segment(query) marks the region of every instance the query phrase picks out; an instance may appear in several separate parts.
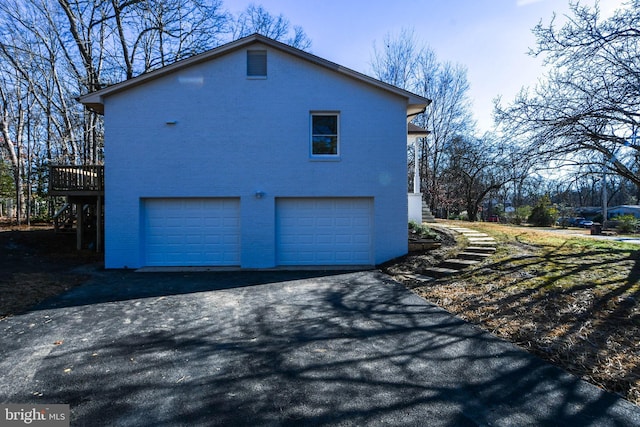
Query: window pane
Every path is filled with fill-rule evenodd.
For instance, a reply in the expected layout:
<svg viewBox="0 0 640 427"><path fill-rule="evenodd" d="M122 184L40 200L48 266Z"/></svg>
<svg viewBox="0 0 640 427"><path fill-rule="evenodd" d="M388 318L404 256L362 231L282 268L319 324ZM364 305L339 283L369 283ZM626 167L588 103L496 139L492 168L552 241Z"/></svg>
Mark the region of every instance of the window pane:
<svg viewBox="0 0 640 427"><path fill-rule="evenodd" d="M267 76L267 51L256 51L248 50L247 53L247 76Z"/></svg>
<svg viewBox="0 0 640 427"><path fill-rule="evenodd" d="M337 148L337 136L317 136L313 135L313 153L311 154L318 155L328 154L331 155L338 155Z"/></svg>
<svg viewBox="0 0 640 427"><path fill-rule="evenodd" d="M312 131L313 135L337 135L337 116L333 115L330 116L326 115L313 115L313 129Z"/></svg>

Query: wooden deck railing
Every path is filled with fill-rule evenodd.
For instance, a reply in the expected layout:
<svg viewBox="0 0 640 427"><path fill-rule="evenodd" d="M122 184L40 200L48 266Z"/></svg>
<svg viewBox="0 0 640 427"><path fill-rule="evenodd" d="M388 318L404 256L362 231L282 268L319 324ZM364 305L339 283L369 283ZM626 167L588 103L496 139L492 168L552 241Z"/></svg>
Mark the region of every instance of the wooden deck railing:
<svg viewBox="0 0 640 427"><path fill-rule="evenodd" d="M95 195L104 193L104 166L100 165L85 165L81 166L53 165L50 168L50 178L49 195Z"/></svg>

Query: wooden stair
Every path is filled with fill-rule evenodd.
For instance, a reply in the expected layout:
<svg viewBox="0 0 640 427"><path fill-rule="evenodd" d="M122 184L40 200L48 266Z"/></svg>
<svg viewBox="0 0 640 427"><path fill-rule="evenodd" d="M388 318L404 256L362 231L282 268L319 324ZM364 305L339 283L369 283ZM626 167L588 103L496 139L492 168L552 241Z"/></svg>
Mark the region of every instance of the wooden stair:
<svg viewBox="0 0 640 427"><path fill-rule="evenodd" d="M72 204L66 203L55 213L53 218L54 224L54 229L56 233L75 233L74 223L75 225L76 216Z"/></svg>

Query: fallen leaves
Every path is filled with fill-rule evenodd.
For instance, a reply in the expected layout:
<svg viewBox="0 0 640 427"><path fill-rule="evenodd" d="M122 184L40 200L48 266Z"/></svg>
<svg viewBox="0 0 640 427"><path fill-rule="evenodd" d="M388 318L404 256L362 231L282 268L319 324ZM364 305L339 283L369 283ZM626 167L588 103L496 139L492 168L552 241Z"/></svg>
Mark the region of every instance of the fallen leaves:
<svg viewBox="0 0 640 427"><path fill-rule="evenodd" d="M600 387L623 396L635 404L640 404L640 267L637 261L640 248L621 244L594 242L578 239L551 237L542 232L521 232L503 227L497 254L489 260L458 275L453 279L441 279L428 283L421 283L411 280L405 284L419 295L466 320L518 345ZM396 271L408 270L411 265L394 265Z"/></svg>

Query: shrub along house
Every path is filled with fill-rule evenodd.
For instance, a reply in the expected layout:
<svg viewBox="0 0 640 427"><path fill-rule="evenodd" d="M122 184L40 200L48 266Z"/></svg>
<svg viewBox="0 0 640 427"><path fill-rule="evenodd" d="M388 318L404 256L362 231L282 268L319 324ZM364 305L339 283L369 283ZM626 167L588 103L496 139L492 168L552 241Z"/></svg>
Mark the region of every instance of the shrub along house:
<svg viewBox="0 0 640 427"><path fill-rule="evenodd" d="M407 253L407 125L411 118L425 110L429 100L276 41L256 34L79 98L82 103L105 116L105 267L112 268L155 266L238 266L244 268L269 268L278 266L373 265Z"/></svg>

